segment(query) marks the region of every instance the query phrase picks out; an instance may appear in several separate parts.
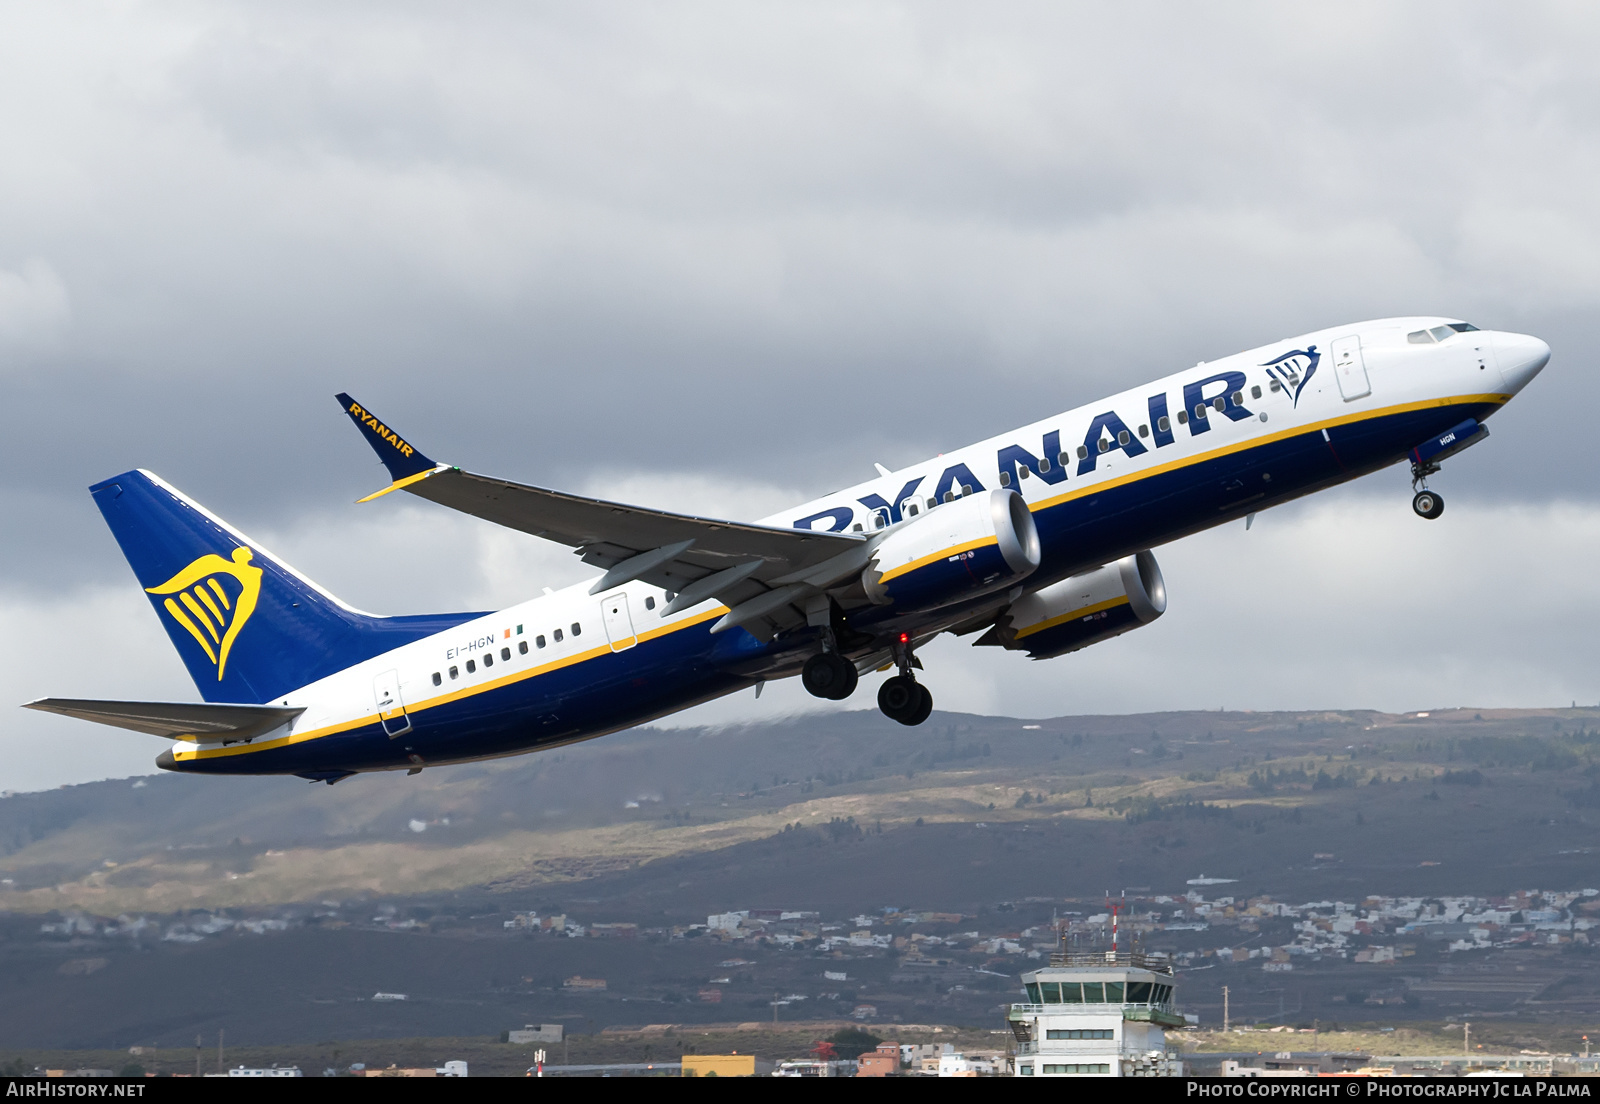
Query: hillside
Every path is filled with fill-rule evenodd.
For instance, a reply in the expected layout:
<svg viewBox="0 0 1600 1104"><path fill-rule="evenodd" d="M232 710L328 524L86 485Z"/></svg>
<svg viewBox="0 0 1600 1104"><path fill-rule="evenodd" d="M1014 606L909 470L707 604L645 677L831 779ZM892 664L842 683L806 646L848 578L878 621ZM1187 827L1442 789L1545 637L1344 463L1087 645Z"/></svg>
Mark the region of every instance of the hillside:
<svg viewBox="0 0 1600 1104"><path fill-rule="evenodd" d="M714 730L641 730L558 751L495 763L360 777L330 788L286 778L212 779L171 775L9 795L0 805L0 910L27 914L79 908L99 915L275 905L350 896L381 897L555 885L703 854L781 834L786 827L888 831L914 826L990 824L1033 828L1039 841L1094 840L1097 858L1076 854L1073 875L1146 884L1209 871L1286 875L1329 853L1318 879L1360 877L1411 887L1468 881L1485 891L1537 870L1585 869L1592 811L1600 806L1600 709L1537 711L1446 710L1423 717L1360 712L1280 714L1201 712L1040 720L938 714L923 728L906 729L865 711ZM942 892L984 898L964 876Z"/></svg>
<svg viewBox="0 0 1600 1104"><path fill-rule="evenodd" d="M912 731L863 712L715 730L642 730L543 755L482 765L356 778L331 788L288 779L153 778L99 783L0 799L0 970L10 999L0 1010L0 1038L28 1047L189 1046L197 1032L257 1045L448 1035L492 1036L526 1022L561 1022L585 1034L614 1025L771 1020L775 998L785 1018L842 1018L863 1007L879 1022L997 1025L1023 971L1051 948L1057 918L1091 942L1107 936L1090 918L1125 891L1146 947L1177 955L1182 1006L1217 1027L1226 983L1235 1022L1506 1020L1572 1025L1600 1014L1586 926L1600 904L1576 892L1593 884L1600 710L1449 711L1421 717L1364 712L1275 714L1205 712L1034 720L941 714ZM1495 908L1558 911L1560 933L1519 925L1466 954L1390 919L1345 951L1269 960L1306 930L1300 918L1379 897L1498 897L1544 889ZM744 909L805 912L780 932L726 938L705 929L708 914ZM1200 876L1217 909L1204 924L1184 901ZM1241 908L1267 899L1295 904L1293 915ZM1358 959L1359 947L1392 949L1386 964ZM573 976L607 980L601 992L566 985Z"/></svg>

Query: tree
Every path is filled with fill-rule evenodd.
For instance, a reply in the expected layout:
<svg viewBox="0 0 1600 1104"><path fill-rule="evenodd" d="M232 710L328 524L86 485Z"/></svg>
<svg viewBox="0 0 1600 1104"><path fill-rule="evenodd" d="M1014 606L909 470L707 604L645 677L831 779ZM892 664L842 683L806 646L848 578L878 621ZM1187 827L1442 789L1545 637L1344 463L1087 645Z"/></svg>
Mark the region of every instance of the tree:
<svg viewBox="0 0 1600 1104"><path fill-rule="evenodd" d="M835 1048L839 1057L848 1060L856 1060L862 1053L876 1049L882 1039L864 1030L857 1028L845 1028L834 1033L828 1040Z"/></svg>
<svg viewBox="0 0 1600 1104"><path fill-rule="evenodd" d="M837 1052L834 1044L826 1040L818 1040L814 1044L810 1052L813 1057L819 1061L831 1061L837 1059Z"/></svg>

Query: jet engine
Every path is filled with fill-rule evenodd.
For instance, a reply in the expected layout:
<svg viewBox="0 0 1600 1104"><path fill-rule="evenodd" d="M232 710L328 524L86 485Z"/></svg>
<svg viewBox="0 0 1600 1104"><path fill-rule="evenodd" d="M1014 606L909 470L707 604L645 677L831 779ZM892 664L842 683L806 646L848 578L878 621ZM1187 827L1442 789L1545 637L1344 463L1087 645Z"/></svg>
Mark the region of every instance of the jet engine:
<svg viewBox="0 0 1600 1104"><path fill-rule="evenodd" d="M1152 622L1166 611L1164 580L1152 552L1144 551L1025 595L1002 612L994 627L975 643L1025 651L1034 659L1051 658L1087 647Z"/></svg>
<svg viewBox="0 0 1600 1104"><path fill-rule="evenodd" d="M935 609L993 591L1008 589L1035 570L1041 562L1040 543L1032 516L1023 498L1012 490L994 490L961 497L903 520L884 534L861 578L867 597L877 605L895 604L907 609Z"/></svg>

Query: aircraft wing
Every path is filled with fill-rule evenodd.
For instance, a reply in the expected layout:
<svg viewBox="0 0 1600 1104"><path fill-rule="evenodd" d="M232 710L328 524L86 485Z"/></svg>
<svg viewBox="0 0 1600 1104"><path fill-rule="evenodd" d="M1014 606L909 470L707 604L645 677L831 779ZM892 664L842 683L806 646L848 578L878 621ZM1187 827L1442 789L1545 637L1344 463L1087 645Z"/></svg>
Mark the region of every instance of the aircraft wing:
<svg viewBox="0 0 1600 1104"><path fill-rule="evenodd" d="M602 500L471 473L432 461L345 393L337 398L389 471L393 483L362 502L399 489L456 510L574 548L584 562L607 570L590 590L595 594L638 578L675 594L666 611L673 612L715 598L731 607L720 628L742 625L761 632L761 620L781 628L804 620L804 600L865 567L871 546L863 535L778 528L675 513Z"/></svg>
<svg viewBox="0 0 1600 1104"><path fill-rule="evenodd" d="M178 740L225 739L247 740L278 728L304 712L304 707L280 707L240 704L182 703L46 698L27 703L25 707Z"/></svg>

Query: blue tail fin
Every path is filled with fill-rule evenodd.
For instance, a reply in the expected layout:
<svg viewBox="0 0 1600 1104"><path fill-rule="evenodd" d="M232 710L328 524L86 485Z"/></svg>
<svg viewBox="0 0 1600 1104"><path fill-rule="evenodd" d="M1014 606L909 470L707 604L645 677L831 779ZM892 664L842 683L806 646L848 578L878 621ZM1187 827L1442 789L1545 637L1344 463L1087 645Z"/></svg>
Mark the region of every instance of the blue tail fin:
<svg viewBox="0 0 1600 1104"><path fill-rule="evenodd" d="M140 470L123 473L89 489L205 701L263 704L351 665L479 616L473 613L417 617L377 617L349 607L151 473Z"/></svg>

